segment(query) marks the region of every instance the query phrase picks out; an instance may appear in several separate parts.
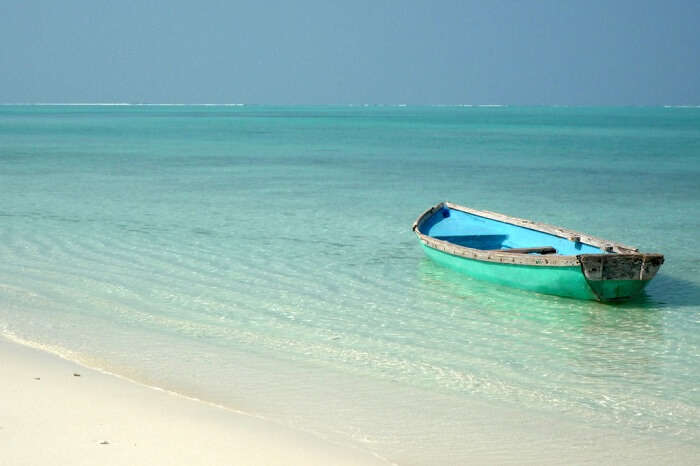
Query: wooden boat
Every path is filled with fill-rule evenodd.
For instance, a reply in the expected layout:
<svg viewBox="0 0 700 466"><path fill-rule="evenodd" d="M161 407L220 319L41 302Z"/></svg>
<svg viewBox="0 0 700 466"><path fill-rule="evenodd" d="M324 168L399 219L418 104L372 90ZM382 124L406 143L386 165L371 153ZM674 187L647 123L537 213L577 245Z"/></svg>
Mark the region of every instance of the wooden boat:
<svg viewBox="0 0 700 466"><path fill-rule="evenodd" d="M432 207L419 216L413 227L427 255L436 262L476 278L499 284L558 296L605 301L623 300L638 294L656 274L664 261L664 255L641 253L636 248L604 240L567 229L487 211L477 210L443 201Z"/></svg>

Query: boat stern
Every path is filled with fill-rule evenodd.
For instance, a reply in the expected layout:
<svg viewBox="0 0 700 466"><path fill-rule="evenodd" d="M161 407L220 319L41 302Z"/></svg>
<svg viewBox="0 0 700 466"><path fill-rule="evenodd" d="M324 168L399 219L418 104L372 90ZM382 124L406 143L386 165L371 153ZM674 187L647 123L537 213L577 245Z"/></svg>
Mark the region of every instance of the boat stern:
<svg viewBox="0 0 700 466"><path fill-rule="evenodd" d="M664 261L664 256L660 254L651 254L631 253L629 254L584 254L578 256L582 271L591 289L600 301L611 301L627 299L640 293L641 291L656 274Z"/></svg>

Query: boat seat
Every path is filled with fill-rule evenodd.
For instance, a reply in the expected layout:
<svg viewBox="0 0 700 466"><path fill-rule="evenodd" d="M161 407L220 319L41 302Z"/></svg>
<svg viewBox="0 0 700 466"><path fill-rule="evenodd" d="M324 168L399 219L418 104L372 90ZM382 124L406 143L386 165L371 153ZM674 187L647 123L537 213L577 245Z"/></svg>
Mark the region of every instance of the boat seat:
<svg viewBox="0 0 700 466"><path fill-rule="evenodd" d="M546 246L544 247L518 248L506 249L496 249L491 251L493 251L509 253L524 254L536 253L541 254L556 254L557 250L551 246Z"/></svg>

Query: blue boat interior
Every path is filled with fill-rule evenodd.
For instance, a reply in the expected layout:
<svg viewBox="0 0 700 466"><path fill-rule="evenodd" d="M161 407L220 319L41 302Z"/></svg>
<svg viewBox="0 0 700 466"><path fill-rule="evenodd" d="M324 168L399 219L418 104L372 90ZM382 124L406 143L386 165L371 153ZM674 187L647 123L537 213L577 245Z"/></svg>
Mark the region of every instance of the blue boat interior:
<svg viewBox="0 0 700 466"><path fill-rule="evenodd" d="M484 250L501 250L544 247L550 246L556 249L556 253L561 255L594 254L605 253L600 248L580 242L576 242L544 232L502 222L461 211L443 207L422 223L419 227L420 232L431 237L469 248Z"/></svg>

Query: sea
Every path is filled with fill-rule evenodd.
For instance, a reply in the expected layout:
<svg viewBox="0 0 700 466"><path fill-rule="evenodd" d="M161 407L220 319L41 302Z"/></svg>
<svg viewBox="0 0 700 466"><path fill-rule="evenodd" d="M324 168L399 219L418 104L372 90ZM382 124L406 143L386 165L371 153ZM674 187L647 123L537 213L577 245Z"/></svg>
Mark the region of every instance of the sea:
<svg viewBox="0 0 700 466"><path fill-rule="evenodd" d="M453 106L74 105L0 105L0 334L130 379L308 432L328 442L354 446L398 464L700 464L700 249L695 243L700 235L700 107L569 107ZM443 200L561 226L665 255L665 264L642 296L624 304L605 304L543 295L483 283L439 266L425 256L410 226L424 210Z"/></svg>

